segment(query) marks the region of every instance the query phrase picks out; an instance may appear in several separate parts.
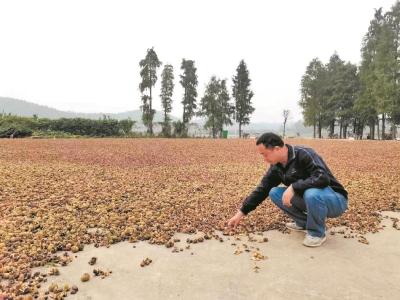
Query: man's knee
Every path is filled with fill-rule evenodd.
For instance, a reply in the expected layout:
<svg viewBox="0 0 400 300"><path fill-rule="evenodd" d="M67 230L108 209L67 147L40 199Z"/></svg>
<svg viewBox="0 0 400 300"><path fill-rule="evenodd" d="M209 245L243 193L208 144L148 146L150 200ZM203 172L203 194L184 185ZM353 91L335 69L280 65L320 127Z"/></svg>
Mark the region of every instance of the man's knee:
<svg viewBox="0 0 400 300"><path fill-rule="evenodd" d="M306 203L312 203L319 200L320 198L320 196L321 190L317 188L310 188L304 191L303 197Z"/></svg>
<svg viewBox="0 0 400 300"><path fill-rule="evenodd" d="M274 203L276 204L277 202L281 202L281 194L282 194L280 190L280 188L276 187L275 187L271 189L269 193L269 196Z"/></svg>

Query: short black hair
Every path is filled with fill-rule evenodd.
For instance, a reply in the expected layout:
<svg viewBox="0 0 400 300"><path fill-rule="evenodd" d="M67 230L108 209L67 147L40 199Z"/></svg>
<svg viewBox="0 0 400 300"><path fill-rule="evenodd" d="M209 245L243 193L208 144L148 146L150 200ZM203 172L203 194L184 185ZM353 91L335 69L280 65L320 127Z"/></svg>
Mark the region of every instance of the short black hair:
<svg viewBox="0 0 400 300"><path fill-rule="evenodd" d="M259 137L258 138L256 142L256 145L262 144L267 148L275 147L276 146L283 147L284 145L284 143L280 136L271 132L268 132L263 134Z"/></svg>

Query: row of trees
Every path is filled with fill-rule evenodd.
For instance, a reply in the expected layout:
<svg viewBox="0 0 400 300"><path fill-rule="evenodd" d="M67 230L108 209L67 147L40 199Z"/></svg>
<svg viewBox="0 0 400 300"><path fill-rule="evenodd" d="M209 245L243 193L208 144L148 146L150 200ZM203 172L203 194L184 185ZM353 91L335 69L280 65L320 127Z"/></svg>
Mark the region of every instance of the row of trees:
<svg viewBox="0 0 400 300"><path fill-rule="evenodd" d="M180 83L183 89L183 94L181 103L183 107L182 121L175 122L175 134L186 136L188 132L188 127L191 120L194 116L201 116L206 118L205 128L210 129L213 137L221 136L224 125L232 125L232 120L235 120L239 125L239 136L242 137L242 126L250 123L250 116L254 111L251 100L254 95L250 88L251 81L249 77L249 73L245 62L242 60L236 70L236 74L233 78L232 95L234 102L232 103L228 90L226 81L212 76L206 87L204 95L198 103L197 98L197 88L198 84L197 69L193 60L189 60L183 59L181 65ZM142 81L139 85L142 103L141 107L143 124L146 126L149 134L153 135L153 120L155 112L153 108L153 101L154 87L157 81L157 70L162 64L153 48L147 50L146 57L139 64ZM174 69L172 65L166 64L163 69L161 75L161 91L160 95L164 118L161 123L163 136L171 136L171 119L169 115L172 109L172 99L174 88Z"/></svg>
<svg viewBox="0 0 400 300"><path fill-rule="evenodd" d="M335 125L337 121L340 127L339 132L340 137L346 138L347 128L353 122L355 117L354 104L358 94L359 88L359 81L356 66L350 63L346 63L335 53L327 64L323 64L318 58L313 59L308 66L305 74L302 78L301 85L301 99L299 103L303 110L303 118L305 126L313 126L314 130L314 139L317 135L321 139L323 128L328 128L330 137L335 134Z"/></svg>
<svg viewBox="0 0 400 300"><path fill-rule="evenodd" d="M359 67L349 62L343 62L337 53L333 54L327 64L323 64L318 58L313 59L308 66L301 82L301 98L298 104L302 107L305 126L314 126L314 137L321 137L322 128L327 128L330 136L335 136L335 125L339 126L338 136L345 139L350 125L355 136L362 137L365 126L369 127L369 137L374 140L377 132L377 139L396 138L396 127L400 122L400 8L400 3L396 2L389 12L383 14L381 8L376 11L373 19L363 40L361 51L362 62ZM391 134L386 134L387 120L391 123Z"/></svg>
<svg viewBox="0 0 400 300"><path fill-rule="evenodd" d="M101 137L112 136L118 136L129 135L131 132L135 122L129 119L121 120L120 121L104 116L102 119L96 120L80 118L68 118L52 119L33 117L23 117L0 114L0 138L19 137L24 137L33 135L56 136L70 135L89 136Z"/></svg>

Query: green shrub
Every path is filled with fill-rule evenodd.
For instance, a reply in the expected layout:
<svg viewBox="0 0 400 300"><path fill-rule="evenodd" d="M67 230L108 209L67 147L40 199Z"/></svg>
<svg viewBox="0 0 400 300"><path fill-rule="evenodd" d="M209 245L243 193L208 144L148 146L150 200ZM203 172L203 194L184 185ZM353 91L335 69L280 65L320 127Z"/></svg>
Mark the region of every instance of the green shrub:
<svg viewBox="0 0 400 300"><path fill-rule="evenodd" d="M22 124L5 122L0 125L0 138L15 138L31 136L33 132L32 129L31 129L27 127Z"/></svg>

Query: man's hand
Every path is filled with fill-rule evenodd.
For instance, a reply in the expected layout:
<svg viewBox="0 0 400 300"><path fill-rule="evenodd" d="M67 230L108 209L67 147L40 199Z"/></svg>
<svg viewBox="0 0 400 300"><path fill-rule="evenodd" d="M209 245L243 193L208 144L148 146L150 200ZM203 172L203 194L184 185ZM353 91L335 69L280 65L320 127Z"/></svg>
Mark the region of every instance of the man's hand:
<svg viewBox="0 0 400 300"><path fill-rule="evenodd" d="M292 206L291 201L294 195L294 191L291 185L290 185L283 194L282 199L283 204L288 207L290 207Z"/></svg>
<svg viewBox="0 0 400 300"><path fill-rule="evenodd" d="M228 222L228 227L232 228L236 228L238 224L239 224L241 220L245 215L239 210L238 211Z"/></svg>

